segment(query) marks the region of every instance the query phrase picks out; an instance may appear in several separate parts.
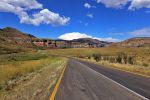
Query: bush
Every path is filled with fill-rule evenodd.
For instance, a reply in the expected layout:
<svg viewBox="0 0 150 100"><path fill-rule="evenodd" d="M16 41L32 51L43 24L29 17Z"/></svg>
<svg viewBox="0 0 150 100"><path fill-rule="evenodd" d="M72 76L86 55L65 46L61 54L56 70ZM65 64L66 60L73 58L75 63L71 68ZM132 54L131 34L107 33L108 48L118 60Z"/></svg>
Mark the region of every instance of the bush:
<svg viewBox="0 0 150 100"><path fill-rule="evenodd" d="M37 54L39 53L35 54L24 54L26 53L22 54L18 54L14 53L12 55L11 53L8 57L8 61L23 61L36 60L43 59L48 57L48 55L44 54Z"/></svg>
<svg viewBox="0 0 150 100"><path fill-rule="evenodd" d="M121 54L118 54L117 59L116 58L117 63L121 63L122 65L122 63L127 64L128 62L128 58L127 54L123 53L119 53Z"/></svg>
<svg viewBox="0 0 150 100"><path fill-rule="evenodd" d="M95 60L97 61L95 62L99 62L101 59L101 54L94 54L92 55L94 59Z"/></svg>
<svg viewBox="0 0 150 100"><path fill-rule="evenodd" d="M129 56L128 59L128 63L133 65L135 62L135 57L131 56Z"/></svg>
<svg viewBox="0 0 150 100"><path fill-rule="evenodd" d="M80 58L84 58L82 59L86 58L82 55L79 55L76 57Z"/></svg>
<svg viewBox="0 0 150 100"><path fill-rule="evenodd" d="M118 55L116 60L118 64L119 63L122 63L122 59L121 55Z"/></svg>
<svg viewBox="0 0 150 100"><path fill-rule="evenodd" d="M116 62L115 57L109 57L109 62L111 63L115 63Z"/></svg>
<svg viewBox="0 0 150 100"><path fill-rule="evenodd" d="M149 64L145 63L141 64L145 67L148 67Z"/></svg>
<svg viewBox="0 0 150 100"><path fill-rule="evenodd" d="M103 56L103 60L106 61L108 61L109 60L109 56Z"/></svg>
<svg viewBox="0 0 150 100"><path fill-rule="evenodd" d="M88 59L91 59L91 55L88 55Z"/></svg>

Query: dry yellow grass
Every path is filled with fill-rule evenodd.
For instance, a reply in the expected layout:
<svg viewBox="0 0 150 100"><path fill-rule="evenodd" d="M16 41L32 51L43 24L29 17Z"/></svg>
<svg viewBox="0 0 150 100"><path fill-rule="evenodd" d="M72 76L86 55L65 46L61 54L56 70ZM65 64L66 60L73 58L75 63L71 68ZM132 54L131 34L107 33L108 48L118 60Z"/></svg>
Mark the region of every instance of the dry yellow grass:
<svg viewBox="0 0 150 100"><path fill-rule="evenodd" d="M9 85L9 81L11 80L15 80L30 73L38 70L54 62L61 60L62 58L57 57L53 57L49 56L46 54L42 52L38 53L39 52L29 52L31 53L26 53L6 55L2 55L0 60L0 90L7 89L7 85Z"/></svg>
<svg viewBox="0 0 150 100"><path fill-rule="evenodd" d="M93 53L100 53L104 55L114 55L118 53L122 52L130 54L134 54L143 55L143 53L145 57L146 55L144 54L146 54L150 55L150 47L133 48L128 48L118 47L108 47L104 48L79 48L63 49L54 49L48 50L50 54L55 54L65 56L74 56L81 55L85 56Z"/></svg>
<svg viewBox="0 0 150 100"><path fill-rule="evenodd" d="M150 63L150 47L133 48L129 48L117 47L107 47L105 48L79 48L63 49L56 49L48 50L48 53L54 55L64 56L75 57L86 57L93 54L94 53L100 53L102 55L114 56L122 52L123 53L130 55L136 55L137 59L136 57L137 62L139 65L148 64Z"/></svg>
<svg viewBox="0 0 150 100"><path fill-rule="evenodd" d="M39 60L35 60L29 61L29 64L26 60L25 63L22 63L17 66L10 66L13 67L28 67L29 69L31 68L35 68L35 72L34 70L31 74L27 69L25 76L18 77L14 84L10 86L9 84L10 89L6 91L0 91L0 98L3 100L39 100L44 100L48 99L53 89L53 88L57 81L65 65L66 67L67 59L63 57L47 57L49 58ZM24 69L21 70L23 71L16 69L14 69L14 71L18 71L24 73ZM38 71L38 65L42 65L41 66ZM10 82L14 82L13 80L9 80ZM8 71L10 70L6 69L4 70ZM11 76L13 75L8 75ZM10 67L9 65L8 67ZM32 64L34 65L31 65Z"/></svg>
<svg viewBox="0 0 150 100"><path fill-rule="evenodd" d="M97 64L104 65L106 67L114 68L126 71L131 72L133 73L142 75L150 77L150 67L139 66L137 65L123 64L115 63L111 63L107 61L103 61L97 62L93 59L80 59L83 60L87 61Z"/></svg>
<svg viewBox="0 0 150 100"><path fill-rule="evenodd" d="M24 74L31 72L40 68L49 62L49 60L47 59L41 59L43 60L38 60L24 61L20 62L22 61L18 62L15 62L10 64L0 65L0 79L3 80L10 79L11 77L11 79Z"/></svg>
<svg viewBox="0 0 150 100"><path fill-rule="evenodd" d="M89 57L87 56L90 56L95 53L100 54L103 56L115 56L119 54L120 53L124 53L128 55L136 55L136 65L124 64L115 63L111 63L107 61L102 61L98 62L98 63L109 66L114 67L116 68L125 70L138 73L145 75L150 75L150 47L131 48L115 47L108 47L104 48L78 48L68 49L64 49L48 50L49 54L63 56L76 57L83 58L85 59Z"/></svg>

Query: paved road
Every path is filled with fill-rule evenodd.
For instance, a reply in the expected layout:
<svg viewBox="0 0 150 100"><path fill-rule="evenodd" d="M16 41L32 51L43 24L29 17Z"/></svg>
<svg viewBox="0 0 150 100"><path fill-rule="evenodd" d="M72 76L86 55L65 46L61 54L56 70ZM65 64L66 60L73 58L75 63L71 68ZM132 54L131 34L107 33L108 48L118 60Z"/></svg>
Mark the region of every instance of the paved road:
<svg viewBox="0 0 150 100"><path fill-rule="evenodd" d="M145 78L131 74L123 72L121 72L117 70L111 69L94 64L89 63L87 62L79 61L74 59L70 59L62 81L60 85L56 95L55 100L143 100L145 99L143 96L150 98L150 80L149 78ZM124 86L128 87L132 87L129 89L124 87ZM133 92L135 89L137 93ZM129 90L132 89L133 91ZM145 94L142 96L140 95Z"/></svg>

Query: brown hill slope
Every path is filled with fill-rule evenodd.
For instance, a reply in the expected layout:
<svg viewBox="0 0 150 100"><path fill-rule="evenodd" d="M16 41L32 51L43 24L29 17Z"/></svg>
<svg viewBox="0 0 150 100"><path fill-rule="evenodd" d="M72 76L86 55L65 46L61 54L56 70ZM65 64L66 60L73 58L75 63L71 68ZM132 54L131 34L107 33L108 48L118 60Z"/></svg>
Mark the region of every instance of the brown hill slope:
<svg viewBox="0 0 150 100"><path fill-rule="evenodd" d="M25 48L32 48L36 46L32 43L32 40L36 38L37 37L31 36L33 35L23 33L19 31L16 29L8 27L5 28L1 29L0 30L0 44L1 42L0 47L0 54L3 53L8 53L15 52L23 50L25 50Z"/></svg>
<svg viewBox="0 0 150 100"><path fill-rule="evenodd" d="M64 47L77 48L83 48L96 47L94 48L98 47L96 48L100 47L104 47L110 44L110 42L101 41L96 39L88 38L79 38L81 39L76 39L68 41L66 40L55 40L56 42L56 46L60 48Z"/></svg>
<svg viewBox="0 0 150 100"><path fill-rule="evenodd" d="M126 40L115 44L115 45L125 47L143 47L150 46L150 37L137 37L135 38L128 39Z"/></svg>

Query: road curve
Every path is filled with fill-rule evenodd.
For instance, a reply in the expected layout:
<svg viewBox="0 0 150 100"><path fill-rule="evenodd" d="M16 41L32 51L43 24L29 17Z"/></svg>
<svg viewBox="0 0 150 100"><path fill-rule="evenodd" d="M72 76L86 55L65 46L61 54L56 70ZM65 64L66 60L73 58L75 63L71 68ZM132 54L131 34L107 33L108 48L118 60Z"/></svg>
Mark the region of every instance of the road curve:
<svg viewBox="0 0 150 100"><path fill-rule="evenodd" d="M93 64L80 61L74 59L70 59L62 81L57 92L56 97L55 95L55 100L144 100L146 99L142 96L136 93L115 82L96 69L94 69L95 67L99 69L100 66Z"/></svg>

